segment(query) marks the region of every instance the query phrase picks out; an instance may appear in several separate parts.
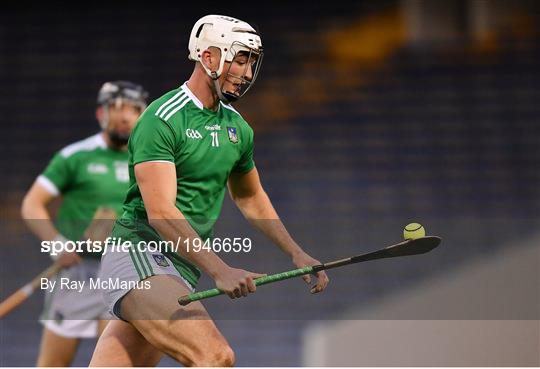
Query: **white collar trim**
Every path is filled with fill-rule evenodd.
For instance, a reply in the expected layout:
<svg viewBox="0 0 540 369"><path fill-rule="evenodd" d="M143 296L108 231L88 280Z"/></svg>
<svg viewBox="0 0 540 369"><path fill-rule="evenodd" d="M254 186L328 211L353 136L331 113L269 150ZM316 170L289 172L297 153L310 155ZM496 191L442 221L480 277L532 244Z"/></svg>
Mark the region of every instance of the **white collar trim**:
<svg viewBox="0 0 540 369"><path fill-rule="evenodd" d="M102 148L105 149L108 147L106 142L103 136L103 133L101 132L97 134L95 138L97 145Z"/></svg>
<svg viewBox="0 0 540 369"><path fill-rule="evenodd" d="M195 104L198 108L202 110L204 107L202 103L193 93L189 88L187 85L187 80L181 87L182 89Z"/></svg>

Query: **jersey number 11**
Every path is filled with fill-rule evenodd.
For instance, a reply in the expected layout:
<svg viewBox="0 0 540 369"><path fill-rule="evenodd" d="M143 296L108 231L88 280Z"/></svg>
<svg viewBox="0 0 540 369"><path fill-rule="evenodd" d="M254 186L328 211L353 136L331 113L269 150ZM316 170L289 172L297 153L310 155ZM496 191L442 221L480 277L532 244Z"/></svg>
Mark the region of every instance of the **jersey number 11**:
<svg viewBox="0 0 540 369"><path fill-rule="evenodd" d="M219 147L218 132L211 132L212 140L212 147Z"/></svg>

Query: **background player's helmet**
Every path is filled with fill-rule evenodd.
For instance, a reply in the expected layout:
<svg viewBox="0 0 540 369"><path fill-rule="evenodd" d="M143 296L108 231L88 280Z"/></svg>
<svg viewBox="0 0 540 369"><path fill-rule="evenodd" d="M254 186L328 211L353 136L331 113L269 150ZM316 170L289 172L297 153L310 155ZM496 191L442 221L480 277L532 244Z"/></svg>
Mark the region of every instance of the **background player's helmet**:
<svg viewBox="0 0 540 369"><path fill-rule="evenodd" d="M255 81L262 62L263 53L262 42L260 37L256 30L246 22L228 16L216 15L207 15L198 20L195 24L192 30L189 41L189 54L188 58L193 61L201 61L202 52L210 47L215 47L221 49L221 57L218 70L214 72L210 71L203 63L201 63L209 76L213 79L219 98L226 103L234 101L245 94ZM252 77L250 81L242 77L241 83L237 90L233 93L221 90L217 81L223 72L225 62L231 62L239 52L245 52L248 57L248 63L246 63L246 68L252 68Z"/></svg>
<svg viewBox="0 0 540 369"><path fill-rule="evenodd" d="M127 81L110 81L104 83L100 89L98 94L97 101L97 105L112 105L110 104L120 105L125 101L126 101L140 108L141 111L145 109L147 105L148 92L140 85Z"/></svg>
<svg viewBox="0 0 540 369"><path fill-rule="evenodd" d="M112 142L119 146L126 144L129 138L129 134L121 133L113 129L109 129L109 107L113 105L119 108L121 107L123 103L129 103L139 108L141 112L146 108L147 104L148 92L140 85L127 81L110 81L103 84L98 93L97 104L103 108L103 113L99 121L102 130L107 132L108 135Z"/></svg>

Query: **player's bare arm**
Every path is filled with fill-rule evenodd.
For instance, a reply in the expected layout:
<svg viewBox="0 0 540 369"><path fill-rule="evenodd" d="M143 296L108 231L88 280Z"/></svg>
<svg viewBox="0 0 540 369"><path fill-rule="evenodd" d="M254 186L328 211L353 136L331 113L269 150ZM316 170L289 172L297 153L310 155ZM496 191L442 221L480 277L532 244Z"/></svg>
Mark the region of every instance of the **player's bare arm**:
<svg viewBox="0 0 540 369"><path fill-rule="evenodd" d="M293 264L299 268L321 264L320 262L309 255L295 242L281 221L261 183L257 169L254 168L246 173L232 173L228 181L228 186L231 197L247 220L256 228L262 232L285 253L291 257ZM321 271L316 274L318 281L311 289L311 293L317 293L323 291L328 284L329 280L325 272ZM311 279L309 275L303 277L307 284L311 283Z"/></svg>
<svg viewBox="0 0 540 369"><path fill-rule="evenodd" d="M61 235L52 222L46 206L56 197L37 181L36 180L24 198L21 207L21 215L32 232L41 240L51 240L55 239ZM79 263L82 259L74 252L63 252L58 258L57 262L63 267L67 267Z"/></svg>
<svg viewBox="0 0 540 369"><path fill-rule="evenodd" d="M158 231L164 239L174 241L180 238L193 240L199 237L181 212L175 205L177 187L176 178L176 169L173 163L153 162L145 162L135 165L135 174L145 205L150 225ZM255 292L256 288L253 279L264 275L230 267L212 251L190 252L186 250L179 250L180 255L192 262L213 278L216 283L217 288L224 291L231 298L246 296L250 293Z"/></svg>

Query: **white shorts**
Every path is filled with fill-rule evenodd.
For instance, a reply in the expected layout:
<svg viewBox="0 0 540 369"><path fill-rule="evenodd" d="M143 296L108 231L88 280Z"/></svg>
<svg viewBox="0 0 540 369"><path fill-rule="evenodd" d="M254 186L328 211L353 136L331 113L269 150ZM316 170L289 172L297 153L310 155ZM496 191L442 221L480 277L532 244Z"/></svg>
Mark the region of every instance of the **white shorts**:
<svg viewBox="0 0 540 369"><path fill-rule="evenodd" d="M41 324L54 333L60 336L68 338L94 338L98 336L98 320L66 320L59 322L52 320L40 320Z"/></svg>
<svg viewBox="0 0 540 369"><path fill-rule="evenodd" d="M98 320L111 318L103 299L100 291L90 288L90 279L97 276L100 264L98 259L84 258L82 262L58 273L55 277L50 279L56 281L55 287L51 293L48 289L45 293L45 305L39 321L47 328L58 335L70 338L92 338L98 336ZM81 289L70 289L62 287L61 281L66 280L70 283L85 283Z"/></svg>

